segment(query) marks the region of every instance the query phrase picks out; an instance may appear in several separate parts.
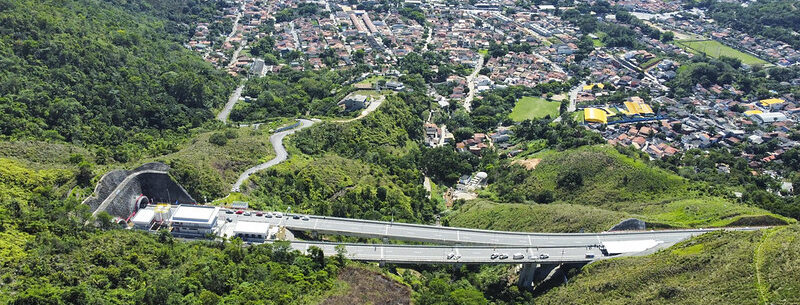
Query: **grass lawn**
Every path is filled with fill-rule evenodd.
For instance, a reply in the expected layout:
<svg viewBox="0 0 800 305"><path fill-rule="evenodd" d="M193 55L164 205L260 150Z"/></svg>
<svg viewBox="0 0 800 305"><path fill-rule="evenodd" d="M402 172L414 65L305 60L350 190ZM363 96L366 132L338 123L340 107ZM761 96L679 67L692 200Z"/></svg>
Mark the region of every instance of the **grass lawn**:
<svg viewBox="0 0 800 305"><path fill-rule="evenodd" d="M478 53L485 57L488 57L488 50L486 49L481 49L477 51L479 52Z"/></svg>
<svg viewBox="0 0 800 305"><path fill-rule="evenodd" d="M593 33L599 38L595 39L592 39L592 40L594 47L603 47L605 46L603 42L602 41L603 38L607 36L607 34L603 32L595 32L597 33Z"/></svg>
<svg viewBox="0 0 800 305"><path fill-rule="evenodd" d="M662 57L658 56L641 64L640 63L639 68L643 69L647 69L655 65L663 59Z"/></svg>
<svg viewBox="0 0 800 305"><path fill-rule="evenodd" d="M387 80L385 76L379 75L373 75L359 82L358 84L368 84L373 85L380 80Z"/></svg>
<svg viewBox="0 0 800 305"><path fill-rule="evenodd" d="M584 121L584 110L580 110L575 112L573 117L576 122L583 123Z"/></svg>
<svg viewBox="0 0 800 305"><path fill-rule="evenodd" d="M517 102L513 110L509 115L510 118L515 121L523 121L527 119L533 119L542 118L548 115L553 118L557 117L559 114L560 103L548 101L542 98L526 96L519 100Z"/></svg>
<svg viewBox="0 0 800 305"><path fill-rule="evenodd" d="M717 41L713 40L695 41L697 40L685 40L681 41L676 41L677 44L688 51L697 54L702 54L704 53L711 57L718 58L721 56L731 57L740 59L744 63L749 65L758 64L767 64L768 62L751 55L742 52L727 46Z"/></svg>

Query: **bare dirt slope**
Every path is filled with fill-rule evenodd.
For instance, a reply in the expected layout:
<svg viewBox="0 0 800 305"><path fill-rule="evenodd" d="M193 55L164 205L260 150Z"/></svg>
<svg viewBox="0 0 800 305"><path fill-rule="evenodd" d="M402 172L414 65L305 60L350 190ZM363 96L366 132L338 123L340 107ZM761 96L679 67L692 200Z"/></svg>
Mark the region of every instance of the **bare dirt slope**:
<svg viewBox="0 0 800 305"><path fill-rule="evenodd" d="M411 304L411 292L410 288L387 277L379 273L361 268L349 267L341 270L338 279L347 282L350 288L345 294L341 295L332 296L319 304L323 305L352 305L357 304L388 305Z"/></svg>

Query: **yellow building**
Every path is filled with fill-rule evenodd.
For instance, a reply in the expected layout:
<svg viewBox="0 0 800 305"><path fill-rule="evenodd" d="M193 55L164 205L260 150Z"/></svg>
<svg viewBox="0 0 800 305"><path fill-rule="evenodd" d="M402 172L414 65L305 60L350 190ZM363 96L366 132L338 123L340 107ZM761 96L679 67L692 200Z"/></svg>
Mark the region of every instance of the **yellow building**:
<svg viewBox="0 0 800 305"><path fill-rule="evenodd" d="M601 109L593 108L588 108L584 109L584 122L601 123L606 124L607 122L607 116L605 111Z"/></svg>
<svg viewBox="0 0 800 305"><path fill-rule="evenodd" d="M590 91L596 86L601 89L604 89L605 85L601 83L597 83L595 84L591 84L583 86L583 90L586 91Z"/></svg>
<svg viewBox="0 0 800 305"><path fill-rule="evenodd" d="M629 98L628 101L624 102L625 108L626 108L624 113L627 115L650 115L655 114L651 107L647 104L640 98L635 96Z"/></svg>
<svg viewBox="0 0 800 305"><path fill-rule="evenodd" d="M756 114L760 114L764 113L760 110L749 110L744 112L744 114L747 116L751 116Z"/></svg>
<svg viewBox="0 0 800 305"><path fill-rule="evenodd" d="M776 98L772 98L770 99L766 99L758 101L760 102L762 106L766 107L770 105L783 103L786 102L782 99Z"/></svg>

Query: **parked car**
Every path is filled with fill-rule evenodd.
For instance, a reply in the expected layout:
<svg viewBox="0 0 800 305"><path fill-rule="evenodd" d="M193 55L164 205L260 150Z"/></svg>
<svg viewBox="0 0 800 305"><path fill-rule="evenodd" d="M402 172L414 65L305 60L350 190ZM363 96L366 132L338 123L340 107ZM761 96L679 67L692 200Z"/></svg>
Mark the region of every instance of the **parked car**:
<svg viewBox="0 0 800 305"><path fill-rule="evenodd" d="M456 255L454 252L450 252L447 256L448 261L449 259L453 259Z"/></svg>
<svg viewBox="0 0 800 305"><path fill-rule="evenodd" d="M240 215L244 213L244 211L242 210L237 210L235 213L235 214Z"/></svg>
<svg viewBox="0 0 800 305"><path fill-rule="evenodd" d="M311 220L310 219L308 216L304 216L303 215L302 220L307 221Z"/></svg>
<svg viewBox="0 0 800 305"><path fill-rule="evenodd" d="M279 212L275 212L274 216L277 218L282 218L283 216L283 214Z"/></svg>
<svg viewBox="0 0 800 305"><path fill-rule="evenodd" d="M260 216L258 217L263 216L263 213L261 212L256 212L256 216Z"/></svg>
<svg viewBox="0 0 800 305"><path fill-rule="evenodd" d="M296 214L291 216L293 217L292 218L296 220L301 218L300 217L300 216Z"/></svg>
<svg viewBox="0 0 800 305"><path fill-rule="evenodd" d="M273 217L272 213L268 212L266 213L265 213L264 217L268 218L272 218Z"/></svg>
<svg viewBox="0 0 800 305"><path fill-rule="evenodd" d="M524 255L521 253L516 253L513 255L513 259L516 260L524 259Z"/></svg>
<svg viewBox="0 0 800 305"><path fill-rule="evenodd" d="M231 210L225 210L225 213L228 214L232 214L235 212Z"/></svg>
<svg viewBox="0 0 800 305"><path fill-rule="evenodd" d="M549 255L545 253L543 253L539 255L540 260L541 259L545 259L549 258Z"/></svg>
<svg viewBox="0 0 800 305"><path fill-rule="evenodd" d="M246 216L251 216L251 212L244 212L243 215Z"/></svg>
<svg viewBox="0 0 800 305"><path fill-rule="evenodd" d="M503 253L504 254L500 254L499 258L502 259L507 259L509 256L507 254Z"/></svg>
<svg viewBox="0 0 800 305"><path fill-rule="evenodd" d="M585 255L586 258L594 258L595 256L595 254L590 252L587 252Z"/></svg>
<svg viewBox="0 0 800 305"><path fill-rule="evenodd" d="M500 254L496 253L492 253L490 256L491 259L496 259L498 258Z"/></svg>
<svg viewBox="0 0 800 305"><path fill-rule="evenodd" d="M227 217L226 220L227 222L231 222L234 220L230 217Z"/></svg>

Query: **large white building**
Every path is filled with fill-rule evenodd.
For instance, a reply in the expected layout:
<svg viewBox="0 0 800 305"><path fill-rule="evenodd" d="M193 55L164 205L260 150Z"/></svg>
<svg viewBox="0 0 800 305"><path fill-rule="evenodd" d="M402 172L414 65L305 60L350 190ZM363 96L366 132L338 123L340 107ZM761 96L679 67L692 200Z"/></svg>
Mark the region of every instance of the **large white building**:
<svg viewBox="0 0 800 305"><path fill-rule="evenodd" d="M769 123L786 121L788 118L783 113L777 112L768 112L766 113L758 113L753 116L754 119L760 124L765 124Z"/></svg>
<svg viewBox="0 0 800 305"><path fill-rule="evenodd" d="M179 205L170 219L170 222L173 229L172 232L176 234L202 236L209 234L214 234L214 230L217 221L220 208L218 207L187 205Z"/></svg>
<svg viewBox="0 0 800 305"><path fill-rule="evenodd" d="M238 237L244 240L262 241L268 237L269 233L269 224L264 222L237 221L235 225L233 232L234 236Z"/></svg>

